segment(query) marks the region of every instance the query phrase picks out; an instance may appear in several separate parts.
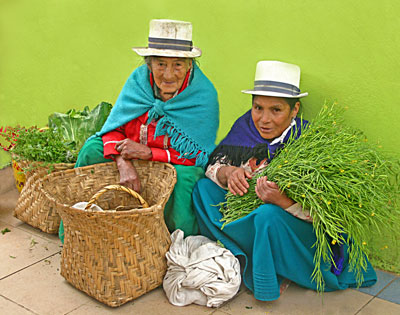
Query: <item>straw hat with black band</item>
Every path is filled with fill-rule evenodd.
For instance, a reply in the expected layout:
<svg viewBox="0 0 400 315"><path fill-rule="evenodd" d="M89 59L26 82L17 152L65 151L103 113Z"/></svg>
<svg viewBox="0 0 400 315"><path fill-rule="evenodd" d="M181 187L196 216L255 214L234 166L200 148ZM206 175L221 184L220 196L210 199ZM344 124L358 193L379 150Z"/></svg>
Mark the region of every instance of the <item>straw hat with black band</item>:
<svg viewBox="0 0 400 315"><path fill-rule="evenodd" d="M195 58L201 56L202 52L199 48L193 46L192 39L192 24L189 22L164 19L154 19L150 21L150 27L148 41L148 47L134 47L132 48L139 56L151 56L176 57L191 58Z"/></svg>
<svg viewBox="0 0 400 315"><path fill-rule="evenodd" d="M300 67L296 65L278 61L261 61L257 63L254 85L254 89L242 90L243 93L256 95L289 98L301 98L307 96L308 92L301 93L299 86L300 80Z"/></svg>

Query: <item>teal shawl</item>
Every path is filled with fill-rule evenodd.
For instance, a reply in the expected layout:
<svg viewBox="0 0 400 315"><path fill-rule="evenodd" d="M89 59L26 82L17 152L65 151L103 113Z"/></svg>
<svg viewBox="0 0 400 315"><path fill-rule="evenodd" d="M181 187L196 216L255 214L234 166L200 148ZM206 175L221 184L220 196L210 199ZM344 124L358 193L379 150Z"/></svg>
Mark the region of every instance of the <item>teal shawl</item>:
<svg viewBox="0 0 400 315"><path fill-rule="evenodd" d="M155 137L167 134L170 138L172 147L180 153L179 158L186 159L196 158L196 166L205 166L211 153L215 147L216 134L219 123L219 107L217 93L213 85L198 67L194 64L193 78L189 86L185 88L182 92L166 102L155 98L149 79L150 74L147 65L142 65L131 74L123 88L110 114L102 128L96 135L101 136L148 112L149 120L160 118L157 124Z"/></svg>

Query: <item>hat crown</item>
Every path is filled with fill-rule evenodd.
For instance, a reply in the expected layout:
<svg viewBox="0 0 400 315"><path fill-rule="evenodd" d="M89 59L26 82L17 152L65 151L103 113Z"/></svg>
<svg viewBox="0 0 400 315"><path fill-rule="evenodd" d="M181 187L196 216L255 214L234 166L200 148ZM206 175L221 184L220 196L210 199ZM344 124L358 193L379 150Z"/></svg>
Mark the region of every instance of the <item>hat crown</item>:
<svg viewBox="0 0 400 315"><path fill-rule="evenodd" d="M257 63L255 78L255 81L271 81L280 82L288 84L293 85L299 89L300 77L300 67L296 65L282 62L278 61L261 61Z"/></svg>
<svg viewBox="0 0 400 315"><path fill-rule="evenodd" d="M244 90L242 91L243 93L256 95L267 96L291 98L299 98L307 96L308 92L301 92L299 87L300 81L300 67L296 65L278 61L265 60L257 62L254 85L254 89Z"/></svg>
<svg viewBox="0 0 400 315"><path fill-rule="evenodd" d="M154 38L174 39L179 40L183 40L192 41L192 24L189 22L173 20L163 19L154 19L150 21L149 37Z"/></svg>
<svg viewBox="0 0 400 315"><path fill-rule="evenodd" d="M189 58L195 58L201 56L201 49L193 46L192 37L192 25L190 22L164 19L154 19L150 21L150 25L148 41L148 47L134 47L132 48L139 56L151 56L176 57Z"/></svg>

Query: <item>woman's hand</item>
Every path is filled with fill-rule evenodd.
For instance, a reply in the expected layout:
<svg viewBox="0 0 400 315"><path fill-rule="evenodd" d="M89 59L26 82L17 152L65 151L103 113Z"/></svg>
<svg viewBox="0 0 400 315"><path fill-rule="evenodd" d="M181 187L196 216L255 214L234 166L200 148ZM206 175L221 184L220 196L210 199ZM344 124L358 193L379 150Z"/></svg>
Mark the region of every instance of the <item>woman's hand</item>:
<svg viewBox="0 0 400 315"><path fill-rule="evenodd" d="M224 166L219 169L217 174L218 180L225 185L227 185L230 192L235 195L238 194L241 196L248 192L249 185L246 179L252 178L251 174L242 168L233 166Z"/></svg>
<svg viewBox="0 0 400 315"><path fill-rule="evenodd" d="M139 193L140 193L141 187L139 178L137 172L135 168L132 164L130 160L126 160L121 157L123 156L117 156L115 157L117 166L120 174L120 184L124 186L132 189Z"/></svg>
<svg viewBox="0 0 400 315"><path fill-rule="evenodd" d="M136 142L130 139L126 138L126 139L120 141L116 143L115 148L125 160L138 159L144 160L148 160L152 158L152 153L151 149L147 146Z"/></svg>
<svg viewBox="0 0 400 315"><path fill-rule="evenodd" d="M257 179L255 191L258 197L265 203L269 203L277 205L284 209L289 207L295 203L293 200L288 197L285 193L280 191L277 184L268 180L266 176L265 177L261 177Z"/></svg>

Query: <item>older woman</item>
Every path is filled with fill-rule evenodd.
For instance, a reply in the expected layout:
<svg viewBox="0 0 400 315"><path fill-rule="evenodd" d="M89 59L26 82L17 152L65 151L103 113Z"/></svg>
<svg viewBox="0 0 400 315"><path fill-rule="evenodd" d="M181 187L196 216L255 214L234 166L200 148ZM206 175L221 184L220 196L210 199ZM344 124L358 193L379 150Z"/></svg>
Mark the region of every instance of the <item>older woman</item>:
<svg viewBox="0 0 400 315"><path fill-rule="evenodd" d="M212 153L206 173L207 179L200 180L193 193L195 209L201 233L209 238L221 241L224 245L240 258L243 265L243 279L246 286L253 292L256 299L268 301L277 299L291 280L301 286L316 290L316 283L310 279L314 268L313 259L315 250L313 246L316 240L309 213L279 190L277 184L264 177L258 178L256 186L256 194L265 204L256 209L246 216L228 224L222 229L221 214L215 205L223 202L228 188L234 194L244 195L249 187L246 179L251 178L255 171L267 166L277 150L285 145L292 133L298 137L307 122L296 117L300 106L299 99L309 94L300 92L299 86L300 78L300 68L295 65L274 61L258 62L254 89L242 91L252 95L252 108L237 120L228 134ZM333 248L336 264L321 266L326 292L356 286L355 276L348 266L347 252L342 248ZM376 283L376 275L369 262L364 275L363 287Z"/></svg>
<svg viewBox="0 0 400 315"><path fill-rule="evenodd" d="M100 132L88 139L79 154L76 167L115 160L120 174L120 183L139 192L142 188L139 177L130 160L139 159L173 163L177 171L177 183L173 193L165 208L165 220L170 231L180 228L188 235L197 234L198 228L192 206L191 194L196 181L205 175L203 169L213 149L219 121L219 106L215 88L192 59L201 55L201 49L192 46L192 25L188 22L169 20L151 20L148 47L137 47L132 49L139 55L145 57L145 64L136 69L127 80L108 118ZM64 228L60 228L61 239Z"/></svg>

